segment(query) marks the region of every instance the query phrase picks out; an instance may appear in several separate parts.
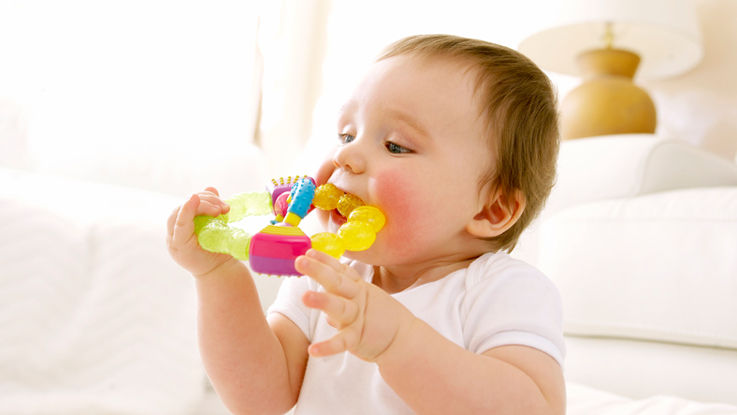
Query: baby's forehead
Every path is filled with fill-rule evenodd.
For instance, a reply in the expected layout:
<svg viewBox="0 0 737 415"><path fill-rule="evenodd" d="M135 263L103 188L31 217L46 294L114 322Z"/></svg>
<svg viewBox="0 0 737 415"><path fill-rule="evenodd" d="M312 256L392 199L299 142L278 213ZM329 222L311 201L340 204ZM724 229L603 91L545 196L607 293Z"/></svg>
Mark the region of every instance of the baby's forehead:
<svg viewBox="0 0 737 415"><path fill-rule="evenodd" d="M470 77L474 82L481 82L480 76L483 69L480 63L470 57L453 53L450 51L411 51L404 53L380 58L375 61L373 65L380 64L384 61L391 60L401 60L406 65L427 69L434 67L441 67L448 68L450 72L458 75Z"/></svg>
<svg viewBox="0 0 737 415"><path fill-rule="evenodd" d="M481 109L483 94L478 92L483 89L483 80L480 75L481 67L467 58L437 53L432 54L420 53L406 53L376 60L364 75L357 87L341 106L341 110L349 109L361 101L356 99L358 95L381 88L390 88L388 92L396 92L395 96L401 99L403 94L408 94L410 98L414 96L422 96L422 92L426 90L439 94L446 94L450 98L472 102L477 109Z"/></svg>
<svg viewBox="0 0 737 415"><path fill-rule="evenodd" d="M459 57L436 54L403 54L378 60L369 69L353 91L346 96L338 110L340 115L357 111L368 105L377 105L384 107L401 107L410 112L421 112L430 109L434 117L441 118L451 117L458 114L457 109L461 109L464 116L470 112L475 116L470 119L464 117L468 123L482 121L483 95L479 93L479 83L478 68L465 59Z"/></svg>
<svg viewBox="0 0 737 415"><path fill-rule="evenodd" d="M402 59L405 65L421 69L423 72L435 68L444 68L447 76L457 77L457 79L462 79L464 84L469 85L473 96L472 100L479 101L485 98L483 92L489 87L493 80L493 75L484 69L480 63L473 60L472 58L441 51L442 52L411 52L382 59L377 60L375 64L380 64L383 60L395 58Z"/></svg>
<svg viewBox="0 0 737 415"><path fill-rule="evenodd" d="M427 69L435 67L439 67L448 68L450 73L464 76L469 75L475 79L481 69L478 64L468 57L456 55L449 52L409 52L377 59L373 65L380 65L386 61L401 61L403 65Z"/></svg>
<svg viewBox="0 0 737 415"><path fill-rule="evenodd" d="M494 86L496 79L494 72L487 69L479 62L467 56L458 55L447 51L436 51L432 52L424 52L408 53L404 55L414 60L416 65L443 65L449 68L451 72L461 76L470 87L471 91L471 99L476 110L476 121L488 125L492 120L488 119L490 100L490 91Z"/></svg>
<svg viewBox="0 0 737 415"><path fill-rule="evenodd" d="M486 130L487 123L482 111L481 94L476 93L477 78L476 73L468 62L455 57L414 55L395 56L377 61L348 100L343 103L338 112L338 124L355 121L357 116L376 116L375 120L387 121L395 121L410 125L415 131L428 131L426 135L446 137L462 134L487 137Z"/></svg>

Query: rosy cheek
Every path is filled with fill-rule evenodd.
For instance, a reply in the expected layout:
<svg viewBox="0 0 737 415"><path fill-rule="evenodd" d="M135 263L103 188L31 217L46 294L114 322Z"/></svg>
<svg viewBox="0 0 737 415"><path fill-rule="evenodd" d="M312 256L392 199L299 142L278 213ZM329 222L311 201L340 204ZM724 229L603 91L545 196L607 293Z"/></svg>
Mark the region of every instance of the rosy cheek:
<svg viewBox="0 0 737 415"><path fill-rule="evenodd" d="M421 192L414 185L415 181L398 171L387 171L377 175L372 189L378 203L386 215L387 221L385 228L377 235L386 245L390 249L396 253L404 255L409 254L417 244L415 239L419 237L422 225L420 221L422 215L414 214L422 210L423 200Z"/></svg>

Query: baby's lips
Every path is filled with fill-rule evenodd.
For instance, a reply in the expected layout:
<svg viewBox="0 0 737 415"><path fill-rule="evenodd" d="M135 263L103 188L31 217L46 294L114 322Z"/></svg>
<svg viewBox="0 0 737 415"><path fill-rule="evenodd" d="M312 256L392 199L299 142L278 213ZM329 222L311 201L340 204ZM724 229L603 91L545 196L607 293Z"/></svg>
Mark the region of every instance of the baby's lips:
<svg viewBox="0 0 737 415"><path fill-rule="evenodd" d="M335 209L329 212L333 221L334 222L339 226L347 222L347 217L343 216L337 209Z"/></svg>

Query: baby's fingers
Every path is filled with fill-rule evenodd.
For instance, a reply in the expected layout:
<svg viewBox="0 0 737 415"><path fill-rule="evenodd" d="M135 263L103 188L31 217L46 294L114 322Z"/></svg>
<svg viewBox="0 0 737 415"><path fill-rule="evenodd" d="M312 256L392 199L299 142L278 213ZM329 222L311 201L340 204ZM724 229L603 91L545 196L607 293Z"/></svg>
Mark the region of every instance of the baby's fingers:
<svg viewBox="0 0 737 415"><path fill-rule="evenodd" d="M329 321L333 322L333 326L339 329L349 325L355 321L359 315L359 305L354 301L348 300L339 296L330 293L311 291L307 291L303 297L303 302L307 307L318 309L325 313Z"/></svg>
<svg viewBox="0 0 737 415"><path fill-rule="evenodd" d="M355 331L351 329L344 329L331 338L325 341L311 344L308 349L309 354L314 357L322 357L344 352L349 351L356 346L359 337Z"/></svg>
<svg viewBox="0 0 737 415"><path fill-rule="evenodd" d="M173 210L167 221L167 231L168 241L171 242L173 236L174 228L179 212L181 208L179 205L178 207Z"/></svg>
<svg viewBox="0 0 737 415"><path fill-rule="evenodd" d="M326 291L351 299L358 295L361 290L357 276L351 275L355 271L337 262L333 263L329 261L325 261L325 256L334 262L334 258L310 248L306 254L297 258L295 262L295 267L297 271L310 277L324 287Z"/></svg>
<svg viewBox="0 0 737 415"><path fill-rule="evenodd" d="M205 190L197 194L200 200L200 204L196 213L198 215L208 215L214 217L224 213L227 213L230 209L229 205L219 198L217 190L212 187L207 187Z"/></svg>
<svg viewBox="0 0 737 415"><path fill-rule="evenodd" d="M194 232L194 224L193 220L197 209L200 203L199 195L193 194L180 208L176 218L172 236L172 246L180 246L187 242Z"/></svg>
<svg viewBox="0 0 737 415"><path fill-rule="evenodd" d="M224 202L220 202L212 200L209 200L198 195L200 199L199 205L195 214L198 215L206 215L216 217L224 213L228 213L229 207Z"/></svg>

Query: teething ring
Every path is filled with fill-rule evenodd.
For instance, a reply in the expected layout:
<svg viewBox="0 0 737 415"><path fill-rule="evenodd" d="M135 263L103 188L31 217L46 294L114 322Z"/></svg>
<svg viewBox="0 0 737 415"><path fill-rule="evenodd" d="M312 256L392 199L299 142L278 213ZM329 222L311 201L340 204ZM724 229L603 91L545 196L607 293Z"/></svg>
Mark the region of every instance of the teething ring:
<svg viewBox="0 0 737 415"><path fill-rule="evenodd" d="M290 178L272 181L274 188L271 192L245 193L226 200L231 207L230 212L217 217L199 216L195 218L195 233L202 248L209 251L229 254L240 260L249 260L252 271L264 274L277 275L299 275L294 266L294 259L311 248L321 251L338 259L346 250L359 251L368 249L376 239L376 233L385 225L385 217L377 207L366 205L359 197L346 193L329 183L316 188L314 180L307 176ZM308 237L298 228L299 222L315 207L324 210L336 210L348 219L335 234L324 232ZM241 229L230 225L246 216L267 214L272 211L276 217L271 223L252 237ZM344 271L349 272L346 264ZM284 192L289 192L285 198Z"/></svg>

